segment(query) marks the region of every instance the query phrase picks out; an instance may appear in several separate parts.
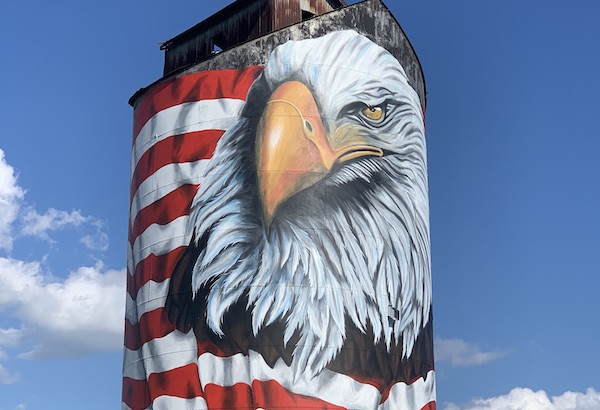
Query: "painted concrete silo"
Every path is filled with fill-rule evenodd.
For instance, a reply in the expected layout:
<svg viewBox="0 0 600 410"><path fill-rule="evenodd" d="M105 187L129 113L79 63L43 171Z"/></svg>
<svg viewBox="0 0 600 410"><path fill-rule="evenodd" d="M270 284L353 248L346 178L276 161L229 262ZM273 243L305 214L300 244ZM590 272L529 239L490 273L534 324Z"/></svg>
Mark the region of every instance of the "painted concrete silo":
<svg viewBox="0 0 600 410"><path fill-rule="evenodd" d="M163 78L136 93L130 101L135 109L132 153L127 302L123 380L123 409L303 409L435 409L427 176L424 128L425 89L423 75L415 52L389 10L378 0L347 6L340 0L240 0L164 44L165 62Z"/></svg>

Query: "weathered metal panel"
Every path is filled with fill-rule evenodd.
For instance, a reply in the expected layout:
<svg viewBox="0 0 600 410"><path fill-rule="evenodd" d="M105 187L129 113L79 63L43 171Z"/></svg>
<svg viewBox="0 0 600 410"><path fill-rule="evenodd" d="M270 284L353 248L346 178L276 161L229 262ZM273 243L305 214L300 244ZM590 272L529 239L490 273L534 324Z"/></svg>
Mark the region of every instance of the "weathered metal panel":
<svg viewBox="0 0 600 410"><path fill-rule="evenodd" d="M311 12L312 14L319 15L327 13L334 10L330 3L326 0L302 0L301 8L303 10Z"/></svg>
<svg viewBox="0 0 600 410"><path fill-rule="evenodd" d="M273 5L273 25L274 31L291 25L300 22L302 19L300 4L300 0L271 0Z"/></svg>
<svg viewBox="0 0 600 410"><path fill-rule="evenodd" d="M273 31L273 28L271 16L271 9L270 9L267 4L261 11L260 18L260 31L261 35L263 35L269 33Z"/></svg>

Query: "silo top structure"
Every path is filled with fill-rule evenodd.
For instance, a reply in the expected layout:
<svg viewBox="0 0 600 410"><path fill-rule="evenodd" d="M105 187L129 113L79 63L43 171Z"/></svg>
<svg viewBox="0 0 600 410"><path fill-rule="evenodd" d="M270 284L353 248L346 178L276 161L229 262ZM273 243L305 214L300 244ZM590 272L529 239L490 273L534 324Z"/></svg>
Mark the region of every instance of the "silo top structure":
<svg viewBox="0 0 600 410"><path fill-rule="evenodd" d="M186 31L167 41L161 45L161 50L165 50L165 57L164 76L182 67L189 66L204 60L214 54L283 28L331 11L346 5L343 0L238 0Z"/></svg>
<svg viewBox="0 0 600 410"><path fill-rule="evenodd" d="M123 409L251 409L435 409L428 197L424 125L425 87L422 69L413 48L390 11L378 0L369 0L349 6L340 0L239 0L160 46L165 52L164 77L133 95L129 103L134 107L126 321L123 378Z"/></svg>

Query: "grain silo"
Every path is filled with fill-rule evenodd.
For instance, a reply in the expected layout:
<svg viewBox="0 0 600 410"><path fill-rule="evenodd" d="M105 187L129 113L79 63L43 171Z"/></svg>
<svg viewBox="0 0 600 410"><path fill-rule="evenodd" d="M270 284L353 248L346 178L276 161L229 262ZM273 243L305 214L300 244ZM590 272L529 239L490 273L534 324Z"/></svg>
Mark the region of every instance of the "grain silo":
<svg viewBox="0 0 600 410"><path fill-rule="evenodd" d="M412 46L388 9L378 0L369 0L349 6L341 0L240 0L165 43L164 76L130 98L134 113L129 231L128 284L123 381L123 408L132 409L419 409L435 409L427 172L424 128L425 89L423 73Z"/></svg>

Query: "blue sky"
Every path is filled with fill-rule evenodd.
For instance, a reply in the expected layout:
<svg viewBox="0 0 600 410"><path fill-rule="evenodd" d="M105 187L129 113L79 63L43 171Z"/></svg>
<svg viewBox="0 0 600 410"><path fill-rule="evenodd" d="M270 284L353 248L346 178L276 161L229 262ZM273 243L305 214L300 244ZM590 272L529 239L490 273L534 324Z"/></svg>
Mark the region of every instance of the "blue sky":
<svg viewBox="0 0 600 410"><path fill-rule="evenodd" d="M427 126L430 193L438 406L445 410L524 409L600 409L600 263L600 160L600 126L598 122L600 105L600 3L594 0L565 2L539 0L490 2L472 0L411 2L388 0L387 4L413 43L425 71L428 93ZM0 410L71 409L108 409L120 407L126 238L132 109L126 103L131 94L161 77L163 57L157 46L226 5L230 1L175 1L25 2L6 0L0 6L0 36L3 40L0 94Z"/></svg>

